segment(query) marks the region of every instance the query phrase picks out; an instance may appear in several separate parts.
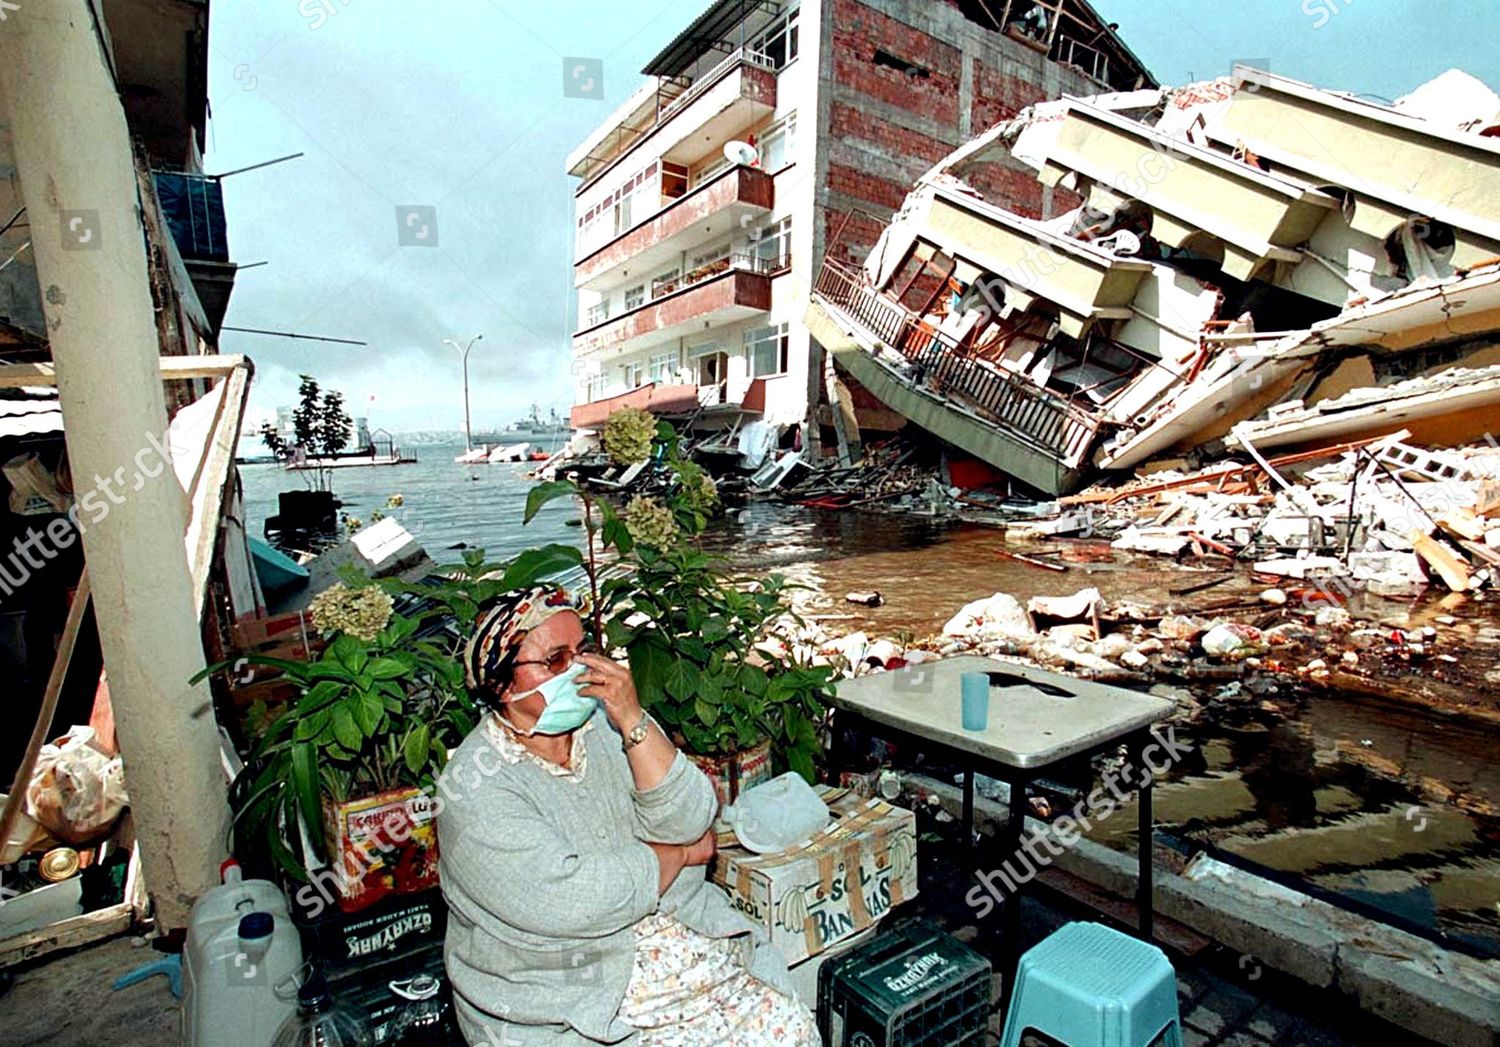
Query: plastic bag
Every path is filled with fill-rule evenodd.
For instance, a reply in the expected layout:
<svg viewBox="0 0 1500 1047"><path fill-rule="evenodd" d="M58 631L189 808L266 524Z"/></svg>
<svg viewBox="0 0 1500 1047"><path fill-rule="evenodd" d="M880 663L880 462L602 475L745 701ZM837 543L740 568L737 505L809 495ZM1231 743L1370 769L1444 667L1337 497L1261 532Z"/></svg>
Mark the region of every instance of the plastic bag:
<svg viewBox="0 0 1500 1047"><path fill-rule="evenodd" d="M736 804L724 807L723 818L732 828L741 845L754 853L775 853L794 846L827 827L831 819L829 809L816 791L797 772L788 772L768 782L742 792Z"/></svg>
<svg viewBox="0 0 1500 1047"><path fill-rule="evenodd" d="M74 726L63 737L42 747L31 781L27 786L25 809L41 826L66 843L77 846L91 842L110 831L129 801L123 779L123 765L120 756L110 757L93 746L95 732L90 727Z"/></svg>

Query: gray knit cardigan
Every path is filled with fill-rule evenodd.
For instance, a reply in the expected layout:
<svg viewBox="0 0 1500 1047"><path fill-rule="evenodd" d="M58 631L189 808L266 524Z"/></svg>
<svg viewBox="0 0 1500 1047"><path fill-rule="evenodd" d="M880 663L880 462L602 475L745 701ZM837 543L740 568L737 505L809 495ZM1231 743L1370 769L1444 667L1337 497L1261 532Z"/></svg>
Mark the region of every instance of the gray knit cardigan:
<svg viewBox="0 0 1500 1047"><path fill-rule="evenodd" d="M658 860L644 841L691 844L710 826L718 803L708 778L679 752L661 784L645 792L636 790L621 739L600 709L584 735L585 773L578 782L560 777L531 762L504 763L481 725L455 751L439 785L440 880L450 911L444 954L460 1025L469 1042L499 1047L629 1042L635 1031L616 1016L633 969L633 924L657 910L674 913L687 927L714 938L740 936L746 965L759 978L789 994L786 965L761 928L732 908L724 891L706 879L703 867L687 867L660 898Z"/></svg>

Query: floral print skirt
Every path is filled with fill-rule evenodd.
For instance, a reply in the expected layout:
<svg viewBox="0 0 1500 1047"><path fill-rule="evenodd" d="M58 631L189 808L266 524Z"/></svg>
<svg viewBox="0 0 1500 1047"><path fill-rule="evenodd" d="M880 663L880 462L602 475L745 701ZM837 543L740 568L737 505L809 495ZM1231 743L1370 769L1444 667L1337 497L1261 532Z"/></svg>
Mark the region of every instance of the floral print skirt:
<svg viewBox="0 0 1500 1047"><path fill-rule="evenodd" d="M658 913L646 917L635 926L634 968L619 1012L622 1020L641 1031L641 1047L819 1047L820 1042L813 1016L799 1001L783 994L751 975L742 963L738 939L712 939L691 930L671 915Z"/></svg>

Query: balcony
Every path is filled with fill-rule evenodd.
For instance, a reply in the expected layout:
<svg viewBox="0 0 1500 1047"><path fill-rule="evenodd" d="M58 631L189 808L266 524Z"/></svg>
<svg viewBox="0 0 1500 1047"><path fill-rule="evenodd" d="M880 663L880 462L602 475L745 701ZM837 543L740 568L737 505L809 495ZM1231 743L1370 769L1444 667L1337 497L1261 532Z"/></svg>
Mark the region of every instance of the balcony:
<svg viewBox="0 0 1500 1047"><path fill-rule="evenodd" d="M893 299L871 288L861 272L828 259L820 273L805 323L816 339L834 353L837 362L888 407L932 433L982 459L1032 487L1054 495L1075 488L1081 479L1102 420L1066 399L1005 368L964 355L956 343Z"/></svg>
<svg viewBox="0 0 1500 1047"><path fill-rule="evenodd" d="M638 273L660 270L679 255L702 246L743 226L745 217L769 214L774 205L774 178L764 170L736 165L681 197L645 221L589 254L575 265L575 287L597 291L625 281L631 271Z"/></svg>
<svg viewBox="0 0 1500 1047"><path fill-rule="evenodd" d="M930 186L925 209L918 208L906 222L908 235L939 246L943 251L997 277L1005 285L1005 304L1024 310L1040 299L1056 306L1062 331L1080 339L1097 319L1129 319L1131 302L1143 278L1152 270L1147 261L1115 255L1091 244L1052 232L1048 227L961 193ZM900 245L892 244L894 258Z"/></svg>
<svg viewBox="0 0 1500 1047"><path fill-rule="evenodd" d="M658 415L673 415L690 414L700 407L700 387L693 385L662 385L651 383L620 394L584 404L577 404L571 409L570 422L573 428L601 428L614 411L629 407L645 410Z"/></svg>
<svg viewBox="0 0 1500 1047"><path fill-rule="evenodd" d="M654 94L655 112L650 101L612 126L599 129L569 159L568 173L582 179L581 192L628 156L645 147L668 161L692 165L719 148L732 134L767 117L776 110L777 76L771 59L742 47L728 55L722 62L698 78L684 92L662 105L660 93Z"/></svg>
<svg viewBox="0 0 1500 1047"><path fill-rule="evenodd" d="M1040 173L1043 183L1055 186L1068 172L1079 172L1099 185L1126 194L1151 206L1154 216L1151 232L1156 239L1178 248L1199 230L1219 238L1225 245L1224 271L1245 281L1266 261L1300 261L1300 251L1326 215L1340 204L1336 198L1214 151L1166 136L1141 123L1080 102L1072 102Z"/></svg>
<svg viewBox="0 0 1500 1047"><path fill-rule="evenodd" d="M1235 67L1236 91L1226 111L1206 129L1211 138L1232 147L1240 141L1257 155L1308 180L1353 191L1358 201L1350 225L1363 234L1384 238L1412 215L1426 215L1453 226L1458 236L1452 265L1462 268L1495 254L1500 228L1500 141L1440 126L1373 103L1325 91L1260 70Z"/></svg>
<svg viewBox="0 0 1500 1047"><path fill-rule="evenodd" d="M771 309L770 273L779 268L779 262L736 254L684 274L681 278L653 284L651 299L639 307L580 330L573 338L573 353L583 355L608 347L623 351L732 323Z"/></svg>

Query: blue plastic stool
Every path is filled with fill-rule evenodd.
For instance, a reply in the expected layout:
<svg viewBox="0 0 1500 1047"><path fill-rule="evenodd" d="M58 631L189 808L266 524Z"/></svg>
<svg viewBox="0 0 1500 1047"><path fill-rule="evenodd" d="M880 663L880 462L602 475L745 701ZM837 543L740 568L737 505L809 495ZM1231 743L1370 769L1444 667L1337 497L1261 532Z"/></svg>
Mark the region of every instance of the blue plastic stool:
<svg viewBox="0 0 1500 1047"><path fill-rule="evenodd" d="M1164 1047L1182 1047L1175 972L1163 952L1157 947L1096 923L1072 922L1063 927L1021 957L1000 1047L1019 1047L1023 1033L1033 1029L1073 1047L1148 1047L1161 1033Z"/></svg>

